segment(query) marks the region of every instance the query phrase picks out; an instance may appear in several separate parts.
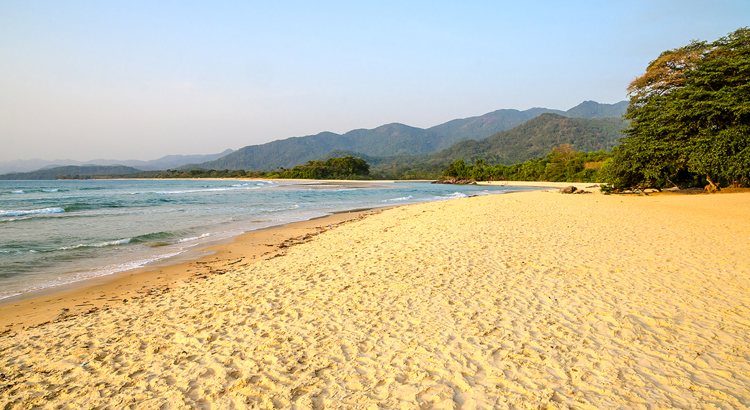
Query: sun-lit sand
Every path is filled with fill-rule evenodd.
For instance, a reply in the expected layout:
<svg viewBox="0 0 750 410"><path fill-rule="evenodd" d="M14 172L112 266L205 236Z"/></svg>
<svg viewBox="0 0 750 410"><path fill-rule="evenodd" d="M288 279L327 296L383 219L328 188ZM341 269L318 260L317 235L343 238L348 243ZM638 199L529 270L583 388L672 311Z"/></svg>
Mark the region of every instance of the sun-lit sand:
<svg viewBox="0 0 750 410"><path fill-rule="evenodd" d="M230 265L226 271L84 315L0 336L0 408L106 408L171 409L196 408L297 408L587 409L750 408L750 194L630 197L532 192L471 198L393 208L328 230L256 263Z"/></svg>

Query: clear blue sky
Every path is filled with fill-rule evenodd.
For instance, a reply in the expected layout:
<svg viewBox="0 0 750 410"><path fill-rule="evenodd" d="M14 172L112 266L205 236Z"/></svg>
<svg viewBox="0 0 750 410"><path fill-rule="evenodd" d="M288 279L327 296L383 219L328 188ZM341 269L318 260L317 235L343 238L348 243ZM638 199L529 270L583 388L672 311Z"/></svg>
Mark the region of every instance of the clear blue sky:
<svg viewBox="0 0 750 410"><path fill-rule="evenodd" d="M599 1L330 2L44 1L0 0L0 159L152 159L168 154L213 153L283 138L333 131L338 133L395 122L424 127L505 108L525 109L536 107L567 109L587 99L610 104L627 98L626 87L661 51L686 45L691 39L713 40L750 23L750 0Z"/></svg>

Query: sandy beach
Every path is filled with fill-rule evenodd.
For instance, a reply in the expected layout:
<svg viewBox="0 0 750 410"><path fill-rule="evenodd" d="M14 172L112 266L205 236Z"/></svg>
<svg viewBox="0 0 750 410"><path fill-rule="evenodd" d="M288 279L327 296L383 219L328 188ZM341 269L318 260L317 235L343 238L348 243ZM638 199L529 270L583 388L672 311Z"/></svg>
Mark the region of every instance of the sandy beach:
<svg viewBox="0 0 750 410"><path fill-rule="evenodd" d="M54 287L10 298L0 300L0 332L8 333L35 327L76 315L84 314L126 303L133 299L167 291L193 281L200 280L265 259L277 257L291 244L308 240L319 233L348 222L382 210L371 210L336 213L327 217L254 231L237 237L228 242L194 250L178 257L139 268L59 287Z"/></svg>
<svg viewBox="0 0 750 410"><path fill-rule="evenodd" d="M122 302L75 313L68 307L50 311L58 319L25 330L16 323L29 320L31 313L16 313L9 331L0 336L0 409L50 408L175 409L273 408L606 409L740 409L750 407L750 194L641 196L569 195L539 191L476 197L398 207L352 218L337 226L312 221L295 232L295 240L277 243L272 252L252 250L267 238L223 248L205 260L189 261L172 274L181 275L152 288L143 283ZM123 289L109 288L118 301ZM6 322L14 314L0 313Z"/></svg>

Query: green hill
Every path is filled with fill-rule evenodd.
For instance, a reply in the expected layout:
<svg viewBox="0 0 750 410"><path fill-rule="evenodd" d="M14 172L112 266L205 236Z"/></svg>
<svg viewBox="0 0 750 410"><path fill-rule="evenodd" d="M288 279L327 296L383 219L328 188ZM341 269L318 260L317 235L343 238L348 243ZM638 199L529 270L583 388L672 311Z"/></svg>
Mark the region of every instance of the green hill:
<svg viewBox="0 0 750 410"><path fill-rule="evenodd" d="M533 118L545 113L554 113L566 116L566 112L557 110L552 110L544 108L534 108L523 111L508 109L498 110L481 116L455 120L427 129L441 137L441 142L435 151L447 148L458 142L471 139L478 140L485 138L498 132L511 129Z"/></svg>
<svg viewBox="0 0 750 410"><path fill-rule="evenodd" d="M614 117L618 118L625 114L629 104L628 101L624 101L614 104L601 104L594 101L584 101L584 102L575 107L572 108L562 115L572 118L583 118L590 119Z"/></svg>
<svg viewBox="0 0 750 410"><path fill-rule="evenodd" d="M576 151L583 152L606 150L611 150L622 136L621 131L625 124L618 118L589 119L564 117L556 114L545 113L510 130L497 133L481 141L471 140L462 141L444 150L428 155L429 160L442 159L449 162L458 159L472 161L481 158L489 163L509 165L545 156L555 147L564 144L571 144Z"/></svg>
<svg viewBox="0 0 750 410"><path fill-rule="evenodd" d="M458 142L469 140L481 140L500 131L508 130L542 114L551 113L574 117L581 116L588 118L614 116L619 118L627 107L627 103L601 104L591 101L587 101L567 111L552 110L544 108L533 108L525 111L513 110L498 110L481 116L454 120L426 129L418 128L396 123L384 125L373 129L357 129L341 135L330 132L323 132L315 135L288 138L259 145L247 146L216 160L202 163L184 166L180 169L188 169L196 167L207 169L220 169L269 170L280 167L289 168L309 161L318 159L335 150L342 150L374 157L421 156L447 148Z"/></svg>
<svg viewBox="0 0 750 410"><path fill-rule="evenodd" d="M571 144L576 151L587 152L612 149L618 142L625 124L617 118L587 119L565 117L555 114L545 113L512 129L497 133L481 141L465 140L443 150L423 156L405 156L375 157L344 151L335 151L322 158L351 155L364 159L370 164L373 177L400 178L409 177L427 179L435 177L453 161L462 159L469 163L481 158L491 165L500 164L510 165L545 156L555 147L564 144Z"/></svg>
<svg viewBox="0 0 750 410"><path fill-rule="evenodd" d="M107 166L88 165L86 166L64 166L45 169L23 173L13 173L0 175L0 180L44 180L67 179L87 179L96 176L121 176L134 173L141 172L140 170L135 168L121 165Z"/></svg>

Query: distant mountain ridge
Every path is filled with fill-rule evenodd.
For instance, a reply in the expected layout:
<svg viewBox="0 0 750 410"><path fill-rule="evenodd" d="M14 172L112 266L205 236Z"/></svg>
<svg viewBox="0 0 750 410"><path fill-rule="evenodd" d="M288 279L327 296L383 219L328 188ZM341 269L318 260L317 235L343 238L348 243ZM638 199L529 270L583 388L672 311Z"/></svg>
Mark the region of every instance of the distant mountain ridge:
<svg viewBox="0 0 750 410"><path fill-rule="evenodd" d="M0 174L15 172L29 172L42 169L46 169L63 166L72 165L78 166L95 165L109 166L112 165L121 165L133 167L143 171L152 170L162 170L170 168L177 168L186 164L210 161L229 154L234 150L228 149L220 153L204 155L200 154L196 155L169 155L153 160L144 161L140 160L122 160L100 159L92 160L83 162L74 160L64 159L59 159L51 161L38 159L26 160L0 161Z"/></svg>
<svg viewBox="0 0 750 410"><path fill-rule="evenodd" d="M126 175L135 173L141 171L135 168L121 165L87 165L81 166L71 165L44 169L22 173L11 173L0 175L0 180L55 180L59 177L105 175Z"/></svg>
<svg viewBox="0 0 750 410"><path fill-rule="evenodd" d="M388 124L372 129L356 129L343 134L327 132L301 137L293 137L264 144L247 146L215 160L181 167L185 169L195 167L207 169L243 169L247 171L271 170L280 167L288 168L323 157L332 151L348 151L371 157L422 156L448 148L457 143L468 140L481 140L499 132L511 129L543 114L555 114L566 117L577 118L596 118L621 117L626 111L628 103L624 101L614 104L602 104L592 101L586 101L567 111L563 111L543 108L534 108L523 111L508 109L497 110L480 116L453 120L427 129L423 129L397 123Z"/></svg>

